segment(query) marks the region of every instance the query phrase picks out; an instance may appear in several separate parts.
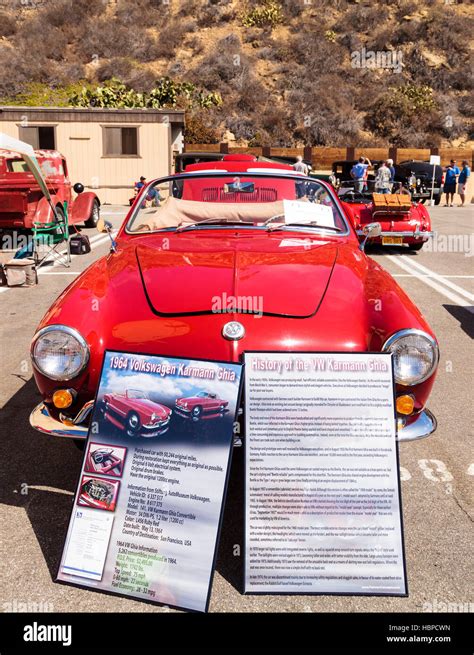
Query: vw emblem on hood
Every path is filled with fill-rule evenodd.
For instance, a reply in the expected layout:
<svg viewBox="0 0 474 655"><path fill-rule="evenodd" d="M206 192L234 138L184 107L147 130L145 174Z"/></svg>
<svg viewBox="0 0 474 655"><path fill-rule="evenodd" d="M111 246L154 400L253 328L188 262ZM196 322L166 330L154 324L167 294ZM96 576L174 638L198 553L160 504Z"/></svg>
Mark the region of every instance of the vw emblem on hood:
<svg viewBox="0 0 474 655"><path fill-rule="evenodd" d="M232 321L225 324L222 329L222 334L226 339L231 340L239 340L244 337L245 333L245 329L243 325L239 322L235 321Z"/></svg>

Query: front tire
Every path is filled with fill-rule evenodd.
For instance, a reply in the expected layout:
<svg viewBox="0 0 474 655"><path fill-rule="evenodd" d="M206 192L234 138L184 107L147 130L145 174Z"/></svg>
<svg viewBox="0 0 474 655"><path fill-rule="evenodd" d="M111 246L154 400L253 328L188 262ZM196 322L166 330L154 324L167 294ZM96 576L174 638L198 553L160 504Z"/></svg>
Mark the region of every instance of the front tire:
<svg viewBox="0 0 474 655"><path fill-rule="evenodd" d="M198 422L201 418L202 412L202 408L201 406L198 406L194 407L191 413L191 415L193 422Z"/></svg>
<svg viewBox="0 0 474 655"><path fill-rule="evenodd" d="M126 431L127 435L132 437L137 435L139 431L141 426L139 417L136 412L130 412L126 420Z"/></svg>
<svg viewBox="0 0 474 655"><path fill-rule="evenodd" d="M94 200L89 218L84 223L87 228L94 228L96 227L100 217L100 210L98 201Z"/></svg>

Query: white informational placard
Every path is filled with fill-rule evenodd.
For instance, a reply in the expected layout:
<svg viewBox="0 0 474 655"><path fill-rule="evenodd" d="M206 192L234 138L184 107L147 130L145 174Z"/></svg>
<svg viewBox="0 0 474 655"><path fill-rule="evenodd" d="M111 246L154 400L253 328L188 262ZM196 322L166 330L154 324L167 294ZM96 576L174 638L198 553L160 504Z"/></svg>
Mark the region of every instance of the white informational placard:
<svg viewBox="0 0 474 655"><path fill-rule="evenodd" d="M440 165L441 163L441 157L438 155L431 155L430 158L430 165Z"/></svg>
<svg viewBox="0 0 474 655"><path fill-rule="evenodd" d="M240 393L242 364L111 351L106 351L73 509L57 577L57 581L204 613L208 609L233 440Z"/></svg>
<svg viewBox="0 0 474 655"><path fill-rule="evenodd" d="M98 512L93 509L75 507L73 519L65 556L61 569L63 573L99 581L102 579L103 571L113 524L114 516L106 513Z"/></svg>
<svg viewBox="0 0 474 655"><path fill-rule="evenodd" d="M246 471L245 518L245 591L252 593L314 593L384 595L407 595L403 540L394 401L394 387L391 354L385 353L245 353Z"/></svg>
<svg viewBox="0 0 474 655"><path fill-rule="evenodd" d="M284 199L283 202L285 223L292 223L307 224L316 223L321 226L331 227L335 227L333 212L331 206L327 205L310 202Z"/></svg>

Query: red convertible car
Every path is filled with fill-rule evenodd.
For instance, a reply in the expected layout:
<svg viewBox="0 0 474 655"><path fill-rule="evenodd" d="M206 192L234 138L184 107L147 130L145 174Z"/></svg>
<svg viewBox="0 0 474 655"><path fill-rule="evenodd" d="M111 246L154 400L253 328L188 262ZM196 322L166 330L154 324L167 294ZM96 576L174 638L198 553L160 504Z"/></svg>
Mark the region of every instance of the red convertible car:
<svg viewBox="0 0 474 655"><path fill-rule="evenodd" d="M210 419L224 414L228 405L228 401L220 399L217 394L204 391L200 391L195 396L177 399L175 405L175 410L178 415L196 422L202 419Z"/></svg>
<svg viewBox="0 0 474 655"><path fill-rule="evenodd" d="M398 246L407 245L410 250L421 250L425 242L434 235L431 229L431 219L427 209L424 204L412 201L409 191L404 193L400 184L394 182L394 193L381 194L373 193L369 190L360 192L353 189L353 182L347 183L342 182L338 192L339 198L343 203L347 214L355 228L360 241L364 239L364 226L375 221L379 222L382 228L380 235L371 239L371 243L380 244L384 246Z"/></svg>
<svg viewBox="0 0 474 655"><path fill-rule="evenodd" d="M172 411L166 406L153 402L144 391L130 389L122 393L106 393L103 398L101 408L104 418L118 428L125 431L128 436L155 437L163 434L168 430Z"/></svg>
<svg viewBox="0 0 474 655"><path fill-rule="evenodd" d="M238 362L246 350L293 352L393 352L399 440L409 440L429 436L436 428L436 420L426 406L438 366L438 345L433 332L416 306L382 266L364 253L346 203L340 201L331 184L299 174L284 164L257 162L250 157L235 158L187 167L185 172L154 180L141 189L107 255L94 263L63 292L43 318L32 341L31 352L36 382L44 400L31 413L31 424L40 431L83 440L86 436L105 349L170 356ZM159 207L142 207L143 200L152 185L166 198ZM367 238L379 235L382 227L377 222L362 227ZM135 424L121 423L133 431ZM98 303L100 311L90 311Z"/></svg>

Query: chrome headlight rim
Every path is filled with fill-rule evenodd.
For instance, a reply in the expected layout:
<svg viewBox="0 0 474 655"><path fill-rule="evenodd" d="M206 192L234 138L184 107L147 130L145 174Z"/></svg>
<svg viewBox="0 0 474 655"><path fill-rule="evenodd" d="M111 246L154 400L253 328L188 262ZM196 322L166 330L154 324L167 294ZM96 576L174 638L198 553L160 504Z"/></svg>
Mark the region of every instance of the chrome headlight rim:
<svg viewBox="0 0 474 655"><path fill-rule="evenodd" d="M413 329L408 328L397 331L386 340L382 347L382 352L391 352L390 347L402 338L408 336L417 336L425 338L430 344L432 346L434 355L432 364L430 370L425 375L414 382L410 383L397 379L395 372L394 373L396 383L406 387L411 387L421 384L430 378L436 370L439 362L439 347L438 343L434 337L428 333L422 330L413 328Z"/></svg>
<svg viewBox="0 0 474 655"><path fill-rule="evenodd" d="M77 378L84 370L89 362L90 354L89 346L83 336L75 329L62 324L51 324L39 330L33 337L30 348L30 355L34 369L39 372L42 376L55 381L68 381ZM39 339L46 334L54 331L64 332L73 337L79 344L82 355L82 366L72 375L52 375L42 370L35 360L35 347L38 340Z"/></svg>

